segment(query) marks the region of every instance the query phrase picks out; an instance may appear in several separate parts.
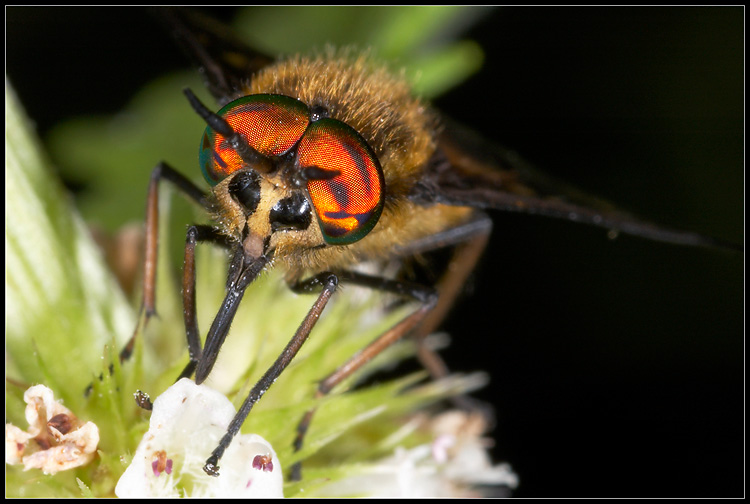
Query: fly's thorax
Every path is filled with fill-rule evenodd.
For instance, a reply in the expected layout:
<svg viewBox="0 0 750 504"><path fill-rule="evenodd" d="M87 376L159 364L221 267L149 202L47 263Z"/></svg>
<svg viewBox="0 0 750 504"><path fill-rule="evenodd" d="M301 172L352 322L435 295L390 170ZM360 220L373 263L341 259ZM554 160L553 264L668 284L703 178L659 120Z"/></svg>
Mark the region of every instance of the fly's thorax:
<svg viewBox="0 0 750 504"><path fill-rule="evenodd" d="M248 94L271 93L291 96L310 106L325 109L330 117L344 122L356 130L367 142L377 156L381 164L388 193L394 196L405 195L420 176L423 168L436 149L435 132L437 121L425 104L411 94L410 87L402 75L395 75L386 68L374 63L371 56L348 50L338 51L329 49L321 54L310 57L294 56L266 68L255 75L245 90Z"/></svg>

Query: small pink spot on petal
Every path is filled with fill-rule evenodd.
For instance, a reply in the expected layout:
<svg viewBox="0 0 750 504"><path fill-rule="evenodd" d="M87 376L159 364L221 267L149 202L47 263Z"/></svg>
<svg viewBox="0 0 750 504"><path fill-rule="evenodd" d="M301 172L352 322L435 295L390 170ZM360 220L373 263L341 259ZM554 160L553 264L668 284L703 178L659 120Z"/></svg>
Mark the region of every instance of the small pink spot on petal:
<svg viewBox="0 0 750 504"><path fill-rule="evenodd" d="M253 469L261 470L265 472L273 472L273 466L272 457L269 455L256 455L253 460L252 465Z"/></svg>
<svg viewBox="0 0 750 504"><path fill-rule="evenodd" d="M167 474L171 474L172 466L172 459L167 459L166 451L160 450L154 453L156 459L152 463L152 468L154 473L157 477L166 470Z"/></svg>
<svg viewBox="0 0 750 504"><path fill-rule="evenodd" d="M249 479L246 485L246 488L249 488L251 485L253 481L252 479Z"/></svg>
<svg viewBox="0 0 750 504"><path fill-rule="evenodd" d="M439 463L446 463L449 457L448 449L455 444L455 437L447 434L442 434L432 443L432 454L435 461Z"/></svg>

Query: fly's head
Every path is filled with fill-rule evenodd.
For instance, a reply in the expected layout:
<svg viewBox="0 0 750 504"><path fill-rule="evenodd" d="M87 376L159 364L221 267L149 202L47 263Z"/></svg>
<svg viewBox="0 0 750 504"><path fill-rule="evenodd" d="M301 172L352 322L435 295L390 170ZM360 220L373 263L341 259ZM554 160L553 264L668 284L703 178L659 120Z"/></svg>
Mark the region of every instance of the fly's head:
<svg viewBox="0 0 750 504"><path fill-rule="evenodd" d="M250 82L244 95L228 103L217 114L230 128L219 132L224 126L209 124L201 140L200 163L205 178L213 187L215 215L227 234L242 242L247 259L273 254L275 258L287 258L310 251L346 247L388 230L394 209L419 177L419 171L435 150L432 118L417 100L411 97L406 85L383 70L373 69L361 58L353 62L346 57L329 54L313 59L295 58L264 69Z"/></svg>

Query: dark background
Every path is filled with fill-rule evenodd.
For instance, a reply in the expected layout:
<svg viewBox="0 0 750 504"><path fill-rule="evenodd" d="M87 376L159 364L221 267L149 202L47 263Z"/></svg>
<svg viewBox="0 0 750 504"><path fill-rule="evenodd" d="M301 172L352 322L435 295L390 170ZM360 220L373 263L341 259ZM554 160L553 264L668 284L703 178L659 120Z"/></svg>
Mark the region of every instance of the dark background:
<svg viewBox="0 0 750 504"><path fill-rule="evenodd" d="M456 371L489 370L493 381L477 396L493 404L497 412L495 459L509 461L521 479L515 496L602 497L627 496L744 496L744 254L667 245L624 236L609 241L604 230L548 219L496 213L494 235L468 296L446 324L454 343L443 355ZM701 232L739 243L744 242L743 79L743 8L512 8L495 10L465 36L480 42L487 55L482 72L435 102L439 109L520 153L547 172L659 223ZM57 122L69 116L118 112L141 86L169 70L186 67L185 59L158 25L141 9L6 8L6 73L42 136Z"/></svg>

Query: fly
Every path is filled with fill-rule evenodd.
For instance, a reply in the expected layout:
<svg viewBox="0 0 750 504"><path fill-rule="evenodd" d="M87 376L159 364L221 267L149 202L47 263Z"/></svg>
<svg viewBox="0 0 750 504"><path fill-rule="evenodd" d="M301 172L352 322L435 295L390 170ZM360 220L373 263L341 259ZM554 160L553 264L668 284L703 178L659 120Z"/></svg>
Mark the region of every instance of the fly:
<svg viewBox="0 0 750 504"><path fill-rule="evenodd" d="M363 56L331 50L313 57L294 56L277 61L242 44L225 31L190 13L167 11L164 15L176 37L202 71L208 87L222 108L214 113L188 90L184 91L192 108L207 124L199 145L199 163L211 192L203 191L166 163L160 163L152 173L147 197L145 274L143 305L144 326L155 311L155 293L159 184L165 179L212 215L217 225L188 227L183 274L183 303L190 362L179 377L194 377L201 384L211 372L246 289L266 268L284 268L288 285L293 291L318 295L283 352L252 389L225 434L207 460L203 471L217 477L220 459L255 404L295 356L313 330L315 323L340 285L346 283L392 293L417 302L419 307L318 383L318 396L323 396L390 345L408 335L417 341L419 359L434 377L445 374L445 366L438 354L419 343L440 325L485 249L493 224L484 210L500 210L539 214L597 226L650 239L693 246L732 246L696 233L668 229L638 219L576 191L557 184L505 152L495 150L458 125L449 122L412 95L406 84ZM208 242L227 248L231 254L225 297L201 347L196 316L195 285L195 246ZM428 285L355 272L358 263L404 260L439 249L453 250L448 269L436 285ZM294 448L299 451L315 410L310 410L299 422ZM133 338L121 353L121 360L131 355ZM292 468L292 479L300 479L300 465Z"/></svg>

